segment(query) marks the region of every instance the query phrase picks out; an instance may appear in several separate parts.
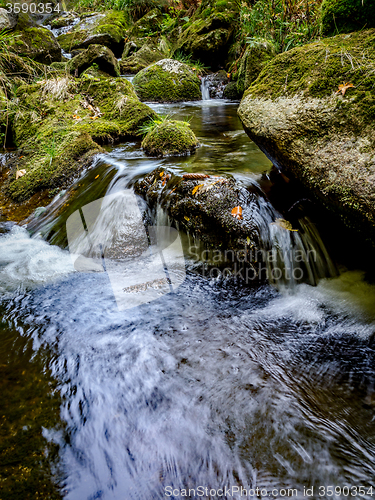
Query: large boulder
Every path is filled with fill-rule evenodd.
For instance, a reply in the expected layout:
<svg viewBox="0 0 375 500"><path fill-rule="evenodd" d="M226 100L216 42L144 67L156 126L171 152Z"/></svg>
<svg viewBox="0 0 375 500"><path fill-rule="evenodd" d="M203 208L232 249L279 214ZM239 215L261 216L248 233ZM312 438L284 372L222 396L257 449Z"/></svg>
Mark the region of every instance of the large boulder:
<svg viewBox="0 0 375 500"><path fill-rule="evenodd" d="M7 167L11 172L6 190L7 195L14 201L22 201L42 190L64 185L90 161L93 155L102 150L98 144L117 141L123 138L138 137L140 126L151 119L156 119L157 115L146 105L140 102L134 92L132 85L124 78L98 78L84 77L76 79L66 76L41 81L30 85L22 85L17 90L17 104L22 112L14 114L12 125L13 139L18 149L12 161L8 162ZM24 175L17 175L17 171L23 171Z"/></svg>
<svg viewBox="0 0 375 500"><path fill-rule="evenodd" d="M165 102L175 102L201 99L200 80L191 68L187 65L172 59L163 59L149 66L141 71L134 77L133 84L138 96L142 101Z"/></svg>
<svg viewBox="0 0 375 500"><path fill-rule="evenodd" d="M238 4L233 0L224 1L220 0L203 0L190 21L184 26L180 35L177 41L176 48L187 54L191 54L194 59L199 60L213 69L219 68L224 66L228 57L228 53L233 39L235 24L238 19Z"/></svg>
<svg viewBox="0 0 375 500"><path fill-rule="evenodd" d="M50 64L55 61L61 61L61 47L51 32L47 29L38 25L26 14L20 13L17 19L17 23L14 28L14 36L9 42L9 49L20 56L24 57L28 57L38 62L45 64Z"/></svg>
<svg viewBox="0 0 375 500"><path fill-rule="evenodd" d="M135 74L153 63L163 59L165 56L159 49L150 45L144 44L140 49L136 51L132 51L130 56L123 58L120 62L120 66L121 74ZM129 46L124 48L127 49L127 53L131 52L132 46L130 41Z"/></svg>
<svg viewBox="0 0 375 500"><path fill-rule="evenodd" d="M89 48L83 51L69 61L67 65L68 70L76 76L80 76L84 71L94 64L97 65L98 69L112 76L120 76L119 64L113 53L109 48L99 45L90 45Z"/></svg>
<svg viewBox="0 0 375 500"><path fill-rule="evenodd" d="M278 167L301 181L317 199L340 216L351 227L362 230L370 239L375 237L375 99L374 95L375 79L375 29L345 35L340 35L296 48L281 54L272 59L246 92L239 107L238 114L249 137L260 146Z"/></svg>
<svg viewBox="0 0 375 500"><path fill-rule="evenodd" d="M180 121L168 120L153 122L153 126L142 141L142 147L148 155L153 156L182 155L194 152L198 145L198 141L194 133L191 129L189 123Z"/></svg>
<svg viewBox="0 0 375 500"><path fill-rule="evenodd" d="M321 15L322 33L326 35L335 34L345 32L345 33L366 28L375 27L375 0L323 0L321 8Z"/></svg>
<svg viewBox="0 0 375 500"><path fill-rule="evenodd" d="M90 45L95 44L104 45L113 51L116 57L120 57L124 47L124 41L126 33L127 23L125 13L121 11L109 11L105 13L99 13L85 18L71 28L71 31L58 36L58 41L65 52L69 53L75 49L86 48Z"/></svg>

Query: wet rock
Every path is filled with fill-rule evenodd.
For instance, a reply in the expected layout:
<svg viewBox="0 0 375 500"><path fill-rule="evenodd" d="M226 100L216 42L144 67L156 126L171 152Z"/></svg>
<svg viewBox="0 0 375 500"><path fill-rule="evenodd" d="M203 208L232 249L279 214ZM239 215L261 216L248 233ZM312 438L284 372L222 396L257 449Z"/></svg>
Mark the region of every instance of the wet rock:
<svg viewBox="0 0 375 500"><path fill-rule="evenodd" d="M180 121L170 120L163 120L152 128L145 137L142 142L142 147L148 155L153 156L182 155L194 152L198 145L198 141L195 135L191 129L189 123Z"/></svg>
<svg viewBox="0 0 375 500"><path fill-rule="evenodd" d="M84 71L94 64L102 71L112 76L120 76L119 64L112 51L105 46L97 45L90 45L89 48L72 58L67 64L68 70L76 76L80 76Z"/></svg>
<svg viewBox="0 0 375 500"><path fill-rule="evenodd" d="M82 19L79 23L72 27L71 31L59 36L58 40L62 48L65 52L70 53L72 49L86 48L90 45L96 44L105 46L114 52L116 57L120 57L124 48L124 42L127 25L126 17L123 11L107 11L105 14L99 13Z"/></svg>
<svg viewBox="0 0 375 500"><path fill-rule="evenodd" d="M14 37L9 43L9 48L15 53L23 57L28 57L38 62L45 64L50 64L55 61L57 62L61 61L61 48L54 36L48 29L37 25L27 14L21 13L18 16L17 23L13 31Z"/></svg>
<svg viewBox="0 0 375 500"><path fill-rule="evenodd" d="M72 24L77 17L79 15L73 12L63 12L62 15L52 20L51 19L50 25L52 29L57 29L65 27L72 25Z"/></svg>
<svg viewBox="0 0 375 500"><path fill-rule="evenodd" d="M205 85L208 87L210 98L214 99L218 99L223 97L225 86L229 83L229 79L225 71L221 70L221 71L209 75L205 77Z"/></svg>
<svg viewBox="0 0 375 500"><path fill-rule="evenodd" d="M173 59L163 59L138 72L133 81L133 84L138 96L142 101L165 102L175 102L201 99L200 80L189 66Z"/></svg>
<svg viewBox="0 0 375 500"><path fill-rule="evenodd" d="M325 39L282 53L271 60L245 93L238 110L239 116L249 137L261 147L278 167L299 180L319 202L339 215L348 226L361 231L372 241L375 237L375 102L373 91L375 84L375 29ZM353 60L360 61L357 66L352 65ZM341 54L350 54L349 58L343 58Z"/></svg>
<svg viewBox="0 0 375 500"><path fill-rule="evenodd" d="M254 215L258 210L256 195L239 186L233 178L228 178L209 176L203 179L188 179L175 174L171 171L158 168L139 181L134 186L135 192L145 198L152 207L160 203L174 221L178 223L179 227L200 239L209 246L218 249L232 248L237 250L245 247L258 246L258 234L254 220ZM233 217L232 210L240 204L243 208L243 216L241 220Z"/></svg>

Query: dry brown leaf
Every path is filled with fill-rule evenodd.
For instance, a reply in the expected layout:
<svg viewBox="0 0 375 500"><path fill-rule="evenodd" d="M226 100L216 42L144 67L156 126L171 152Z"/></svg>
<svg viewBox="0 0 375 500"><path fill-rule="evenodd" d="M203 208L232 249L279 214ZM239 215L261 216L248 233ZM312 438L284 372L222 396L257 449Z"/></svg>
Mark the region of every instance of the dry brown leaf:
<svg viewBox="0 0 375 500"><path fill-rule="evenodd" d="M347 83L340 84L338 90L337 92L336 90L336 94L342 93L343 97L345 94L347 89L351 88L355 88L355 87L352 83L346 82Z"/></svg>
<svg viewBox="0 0 375 500"><path fill-rule="evenodd" d="M242 212L242 207L240 206L236 206L238 207L233 208L231 212L232 216L238 219L238 220L242 220L243 219Z"/></svg>

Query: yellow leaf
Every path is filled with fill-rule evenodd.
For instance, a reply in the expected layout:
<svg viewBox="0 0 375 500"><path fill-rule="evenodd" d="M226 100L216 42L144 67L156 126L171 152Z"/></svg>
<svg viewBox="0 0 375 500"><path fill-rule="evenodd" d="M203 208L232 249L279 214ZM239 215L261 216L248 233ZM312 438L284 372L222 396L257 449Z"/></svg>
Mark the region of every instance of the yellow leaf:
<svg viewBox="0 0 375 500"><path fill-rule="evenodd" d="M186 216L184 216L184 219L188 221L190 221L190 218Z"/></svg>
<svg viewBox="0 0 375 500"><path fill-rule="evenodd" d="M95 178L95 181L98 177L99 179L99 175L98 174Z"/></svg>
<svg viewBox="0 0 375 500"><path fill-rule="evenodd" d="M336 94L338 93L342 93L343 97L345 94L347 89L351 88L355 88L353 84L348 82L345 83L341 84L340 83L338 90L337 92L336 90Z"/></svg>
<svg viewBox="0 0 375 500"><path fill-rule="evenodd" d="M204 184L200 184L196 186L195 186L193 190L192 191L192 195L194 195L198 192L200 188L204 186Z"/></svg>
<svg viewBox="0 0 375 500"><path fill-rule="evenodd" d="M159 174L161 178L162 176L163 178L164 173L164 171Z"/></svg>
<svg viewBox="0 0 375 500"><path fill-rule="evenodd" d="M251 241L249 237L248 236L246 240L248 245L249 245Z"/></svg>
<svg viewBox="0 0 375 500"><path fill-rule="evenodd" d="M292 228L292 224L288 221L283 219L276 219L276 221L270 224L275 225L276 225L280 227L289 231L297 232L298 230Z"/></svg>

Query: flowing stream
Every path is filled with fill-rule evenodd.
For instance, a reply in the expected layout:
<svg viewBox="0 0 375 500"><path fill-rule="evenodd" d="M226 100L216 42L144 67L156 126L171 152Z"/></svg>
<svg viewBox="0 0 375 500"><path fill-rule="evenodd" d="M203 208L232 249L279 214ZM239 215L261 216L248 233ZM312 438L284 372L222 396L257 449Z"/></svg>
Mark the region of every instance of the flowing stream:
<svg viewBox="0 0 375 500"><path fill-rule="evenodd" d="M201 269L197 260L186 257L186 277L174 293L161 294L153 301L120 311L117 306L108 269L97 272L78 272L67 249L66 221L77 210L107 194L115 198L101 210L101 230L111 234L114 251L123 251L124 201L121 195L134 181L160 165L178 172L203 172L232 175L246 187L266 193L271 163L243 133L234 105L223 101L207 100L176 105L154 105L155 110L182 119L188 118L202 145L193 156L158 159L146 158L138 143L125 143L100 156L74 187L69 198L62 192L48 209L25 228L3 222L0 237L0 288L2 313L0 363L4 404L2 411L18 447L34 438L34 447L56 446L46 459L61 495L69 500L114 499L118 500L179 498L185 489L196 489L185 497L217 498L212 490L229 489L228 498L245 498L244 489L251 498L285 498L287 489L294 489L293 498L306 498L305 488L315 488L310 498L348 498L349 487L361 487L361 499L375 496L375 401L374 370L375 286L365 280L365 271L344 268L330 253L316 225L303 213L298 222L299 231L292 232L274 223L284 217L272 206L266 194L259 196L257 225L266 249L276 249L279 262L292 271L296 264L288 250L301 249L308 278L305 282L276 280L274 284L247 285L235 277L213 279ZM167 226L170 222L163 211L153 212L154 222ZM184 249L191 241L190 235L181 236ZM139 264L139 277L150 272ZM336 487L332 496L326 487ZM315 250L314 259L305 256ZM36 416L36 407L44 408Z"/></svg>

